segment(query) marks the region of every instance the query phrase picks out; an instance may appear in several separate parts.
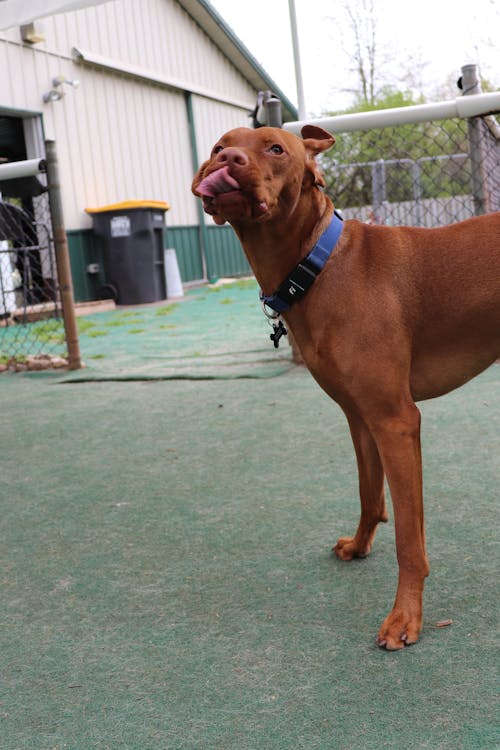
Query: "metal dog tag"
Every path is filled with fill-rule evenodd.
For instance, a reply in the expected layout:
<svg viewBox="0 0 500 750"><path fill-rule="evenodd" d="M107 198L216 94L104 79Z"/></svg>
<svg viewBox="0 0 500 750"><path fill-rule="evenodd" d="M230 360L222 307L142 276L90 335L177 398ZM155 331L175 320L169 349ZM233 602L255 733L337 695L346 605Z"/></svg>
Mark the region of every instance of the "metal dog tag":
<svg viewBox="0 0 500 750"><path fill-rule="evenodd" d="M283 320L279 320L277 324L273 323L272 325L273 329L273 332L270 336L270 340L273 341L274 346L277 350L279 347L279 342L282 336L287 336L287 330L282 321Z"/></svg>

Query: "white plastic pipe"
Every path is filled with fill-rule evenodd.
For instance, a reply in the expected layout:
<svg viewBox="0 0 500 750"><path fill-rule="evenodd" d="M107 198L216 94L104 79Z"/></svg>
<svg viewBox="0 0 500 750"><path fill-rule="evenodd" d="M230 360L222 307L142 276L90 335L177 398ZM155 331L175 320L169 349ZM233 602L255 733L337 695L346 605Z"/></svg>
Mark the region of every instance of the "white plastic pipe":
<svg viewBox="0 0 500 750"><path fill-rule="evenodd" d="M351 114L287 123L283 124L284 129L299 135L302 127L307 124L313 124L321 127L330 132L346 132L379 128L459 117L464 119L477 116L491 114L500 111L500 92L492 92L470 96L463 96L449 101Z"/></svg>
<svg viewBox="0 0 500 750"><path fill-rule="evenodd" d="M33 176L45 171L46 163L44 159L37 158L23 161L10 162L5 164L0 164L0 181L24 177Z"/></svg>

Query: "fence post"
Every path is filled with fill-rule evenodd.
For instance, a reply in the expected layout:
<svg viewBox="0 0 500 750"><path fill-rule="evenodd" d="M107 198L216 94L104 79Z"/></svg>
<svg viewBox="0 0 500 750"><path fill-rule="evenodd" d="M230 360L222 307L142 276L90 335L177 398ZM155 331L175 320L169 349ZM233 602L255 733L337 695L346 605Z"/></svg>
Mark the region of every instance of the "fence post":
<svg viewBox="0 0 500 750"><path fill-rule="evenodd" d="M412 163L413 196L415 212L415 226L423 226L424 224L423 214L421 202L423 195L421 180L421 167L419 161L417 160Z"/></svg>
<svg viewBox="0 0 500 750"><path fill-rule="evenodd" d="M386 219L386 214L385 207L387 199L386 188L386 174L385 163L383 159L377 161L372 163L372 188L373 212L376 224L384 224Z"/></svg>
<svg viewBox="0 0 500 750"><path fill-rule="evenodd" d="M282 128L282 111L281 100L274 95L265 96L271 92L265 92L264 97L264 104L266 115L266 124L271 127Z"/></svg>
<svg viewBox="0 0 500 750"><path fill-rule="evenodd" d="M71 273L67 240L64 224L56 147L54 141L48 139L45 143L46 153L47 175L51 216L59 286L66 339L67 344L69 369L73 370L81 368L81 361L75 311Z"/></svg>
<svg viewBox="0 0 500 750"><path fill-rule="evenodd" d="M490 194L486 169L487 147L485 128L482 117L468 118L469 152L471 163L472 188L475 214L480 215L490 211ZM477 65L469 64L462 67L461 87L464 96L481 94L481 87Z"/></svg>

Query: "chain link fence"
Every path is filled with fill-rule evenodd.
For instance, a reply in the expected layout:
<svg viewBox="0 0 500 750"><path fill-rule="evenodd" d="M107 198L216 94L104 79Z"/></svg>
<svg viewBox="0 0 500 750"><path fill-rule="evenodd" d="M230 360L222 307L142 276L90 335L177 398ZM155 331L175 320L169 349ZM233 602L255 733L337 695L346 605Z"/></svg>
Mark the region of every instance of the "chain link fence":
<svg viewBox="0 0 500 750"><path fill-rule="evenodd" d="M465 120L457 118L350 132L336 132L337 142L333 152L333 160L325 158L323 162L328 193L345 218L355 218L369 223L434 227L460 221L475 215L500 210L500 127L493 115Z"/></svg>
<svg viewBox="0 0 500 750"><path fill-rule="evenodd" d="M51 222L49 194L38 182L40 194L35 196L12 197L4 196L0 203L0 370L34 370L67 366L67 348L60 296ZM17 186L13 192L25 191L18 180L12 181Z"/></svg>

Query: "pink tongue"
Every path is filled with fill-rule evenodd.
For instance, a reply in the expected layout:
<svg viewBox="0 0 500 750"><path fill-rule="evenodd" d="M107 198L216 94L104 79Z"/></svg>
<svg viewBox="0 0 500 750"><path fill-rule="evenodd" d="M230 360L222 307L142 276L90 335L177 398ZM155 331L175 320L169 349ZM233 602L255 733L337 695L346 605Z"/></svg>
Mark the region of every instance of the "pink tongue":
<svg viewBox="0 0 500 750"><path fill-rule="evenodd" d="M228 167L227 166L221 168L210 174L198 185L197 192L208 197L215 197L220 194L229 192L240 189L238 182L230 175Z"/></svg>

